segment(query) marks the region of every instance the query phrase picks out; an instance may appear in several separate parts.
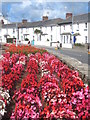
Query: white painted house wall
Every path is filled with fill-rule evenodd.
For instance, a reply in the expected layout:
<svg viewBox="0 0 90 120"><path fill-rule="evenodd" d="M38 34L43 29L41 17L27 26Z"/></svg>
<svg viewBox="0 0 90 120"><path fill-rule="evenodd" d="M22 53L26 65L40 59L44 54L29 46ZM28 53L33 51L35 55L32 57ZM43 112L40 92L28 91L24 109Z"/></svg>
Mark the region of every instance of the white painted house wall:
<svg viewBox="0 0 90 120"><path fill-rule="evenodd" d="M80 36L75 37L77 38L76 43L86 44L84 43L86 43L85 36L87 36L87 38L88 39L88 22L87 24L87 28L85 27L85 23L79 23L79 26L78 24L74 24L73 27L74 34L75 33L80 33ZM87 42L89 41L87 40Z"/></svg>
<svg viewBox="0 0 90 120"><path fill-rule="evenodd" d="M62 47L65 48L72 48L72 42L70 40L70 35L61 35L61 39ZM71 24L67 24L69 25L61 25L61 34L64 33L71 33L72 32L72 28Z"/></svg>
<svg viewBox="0 0 90 120"><path fill-rule="evenodd" d="M26 38L28 38L30 42L31 43L34 38L34 44L37 45L43 45L50 46L52 42L52 47L56 47L57 45L60 46L60 43L62 43L62 47L67 48L72 48L72 44L70 39L73 38L69 36L71 35L60 35L63 33L72 33L72 25L70 24L66 24L64 25L59 25L61 26L55 25L54 27L54 25L38 27L26 28L19 28L19 40L20 40L22 44L28 44L28 41L25 41L24 38L24 34L27 34ZM86 35L87 37L87 43L88 41L88 22L87 25L87 29L85 23L79 23L79 27L78 24L73 24L73 32L76 33L80 33L80 36L76 36L76 43L78 43L85 44L86 42ZM5 43L6 43L6 40L4 36L5 34L9 34L10 36L7 37L14 38L14 37L17 38L17 32L16 28L2 28L0 31L0 37L1 35L0 40L2 37L2 42ZM44 33L42 34L46 34L48 35L41 35L41 40L40 38L40 34L38 34L38 41L37 39L37 35L34 33L35 29L38 29L42 31ZM61 42L57 44L58 43L53 43L58 41ZM13 29L15 29L15 32L13 32ZM46 40L48 39L49 41Z"/></svg>
<svg viewBox="0 0 90 120"><path fill-rule="evenodd" d="M17 38L17 32L15 28L10 28L6 29L7 28L2 28L1 32L2 36L2 43L6 43L6 39L5 36L7 34L10 35L6 38ZM15 32L13 32L13 29L14 29Z"/></svg>
<svg viewBox="0 0 90 120"><path fill-rule="evenodd" d="M73 24L73 31L74 33L79 33L80 34L80 36L76 36L76 43L81 43L82 44L88 43L88 23L87 23L87 28L86 28L86 25L85 25L86 23ZM72 44L70 43L70 35L68 35L68 40L67 40L67 35L64 35L62 36L62 47L65 47L66 48L67 47L67 48L70 48L71 47L72 48ZM72 26L69 24L68 25L63 25L61 26L61 35L62 33L71 33L72 34ZM64 37L65 37L65 43L64 43ZM71 37L72 38L72 37ZM86 40L87 39L87 40ZM68 41L68 42L67 42Z"/></svg>

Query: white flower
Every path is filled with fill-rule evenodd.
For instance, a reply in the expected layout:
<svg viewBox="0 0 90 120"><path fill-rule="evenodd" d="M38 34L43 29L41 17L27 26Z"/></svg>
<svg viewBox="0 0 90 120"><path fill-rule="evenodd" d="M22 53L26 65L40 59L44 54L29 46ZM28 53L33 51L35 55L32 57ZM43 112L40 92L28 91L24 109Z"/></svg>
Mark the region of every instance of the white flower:
<svg viewBox="0 0 90 120"><path fill-rule="evenodd" d="M2 107L5 108L5 102L2 100L0 100L0 110Z"/></svg>
<svg viewBox="0 0 90 120"><path fill-rule="evenodd" d="M1 109L3 110L0 110L0 113L3 117L5 112L6 112L5 109Z"/></svg>

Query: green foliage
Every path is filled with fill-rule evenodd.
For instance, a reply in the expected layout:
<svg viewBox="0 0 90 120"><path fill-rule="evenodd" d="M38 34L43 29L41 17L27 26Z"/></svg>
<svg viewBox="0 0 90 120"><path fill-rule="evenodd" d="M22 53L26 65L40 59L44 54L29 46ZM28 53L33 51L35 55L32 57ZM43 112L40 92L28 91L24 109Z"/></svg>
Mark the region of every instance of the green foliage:
<svg viewBox="0 0 90 120"><path fill-rule="evenodd" d="M84 47L84 45L80 43L75 43L75 46Z"/></svg>
<svg viewBox="0 0 90 120"><path fill-rule="evenodd" d="M26 38L25 37L25 41L28 41L30 39Z"/></svg>
<svg viewBox="0 0 90 120"><path fill-rule="evenodd" d="M13 43L13 38L7 38L7 43Z"/></svg>
<svg viewBox="0 0 90 120"><path fill-rule="evenodd" d="M37 29L33 32L36 34L40 34L41 32L42 31Z"/></svg>

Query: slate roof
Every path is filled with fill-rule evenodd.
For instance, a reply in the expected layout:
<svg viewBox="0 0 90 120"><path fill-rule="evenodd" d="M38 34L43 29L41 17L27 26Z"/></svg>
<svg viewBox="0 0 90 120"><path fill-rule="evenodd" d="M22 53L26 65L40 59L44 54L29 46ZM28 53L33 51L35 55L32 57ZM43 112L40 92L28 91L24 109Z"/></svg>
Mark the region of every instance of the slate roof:
<svg viewBox="0 0 90 120"><path fill-rule="evenodd" d="M76 15L78 16L73 16L73 24L77 23L81 23L90 22L90 13L85 13L87 14ZM66 24L71 24L72 22L72 18L70 17L65 20L63 20L63 21L58 23L59 25Z"/></svg>
<svg viewBox="0 0 90 120"><path fill-rule="evenodd" d="M21 23L18 25L20 28L25 27L29 28L32 27L41 27L45 26L45 27L49 26L53 26L58 25L57 23L62 21L64 19L58 18L57 19L53 19L41 21L33 22L29 22L22 24L24 23Z"/></svg>
<svg viewBox="0 0 90 120"><path fill-rule="evenodd" d="M20 22L22 23L17 23L19 28L26 28L39 27L45 26L45 27L49 26L53 26L58 25L57 23L62 21L64 19L58 18L54 19L52 19L43 21L29 22L24 23ZM12 23L10 24L5 24L1 26L4 28L15 28L16 27L16 23Z"/></svg>
<svg viewBox="0 0 90 120"><path fill-rule="evenodd" d="M8 24L4 24L3 23L2 28L16 28L16 23L12 23Z"/></svg>

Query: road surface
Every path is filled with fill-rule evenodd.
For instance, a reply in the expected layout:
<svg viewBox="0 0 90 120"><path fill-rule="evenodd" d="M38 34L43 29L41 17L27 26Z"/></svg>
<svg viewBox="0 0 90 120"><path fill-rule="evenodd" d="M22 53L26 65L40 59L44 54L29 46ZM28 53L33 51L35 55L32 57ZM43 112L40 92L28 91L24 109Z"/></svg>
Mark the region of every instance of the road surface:
<svg viewBox="0 0 90 120"><path fill-rule="evenodd" d="M76 47L78 48L68 49L63 49L65 48L55 50L55 48L48 47L44 46L38 46L36 47L43 48L44 48L51 51L55 51L59 54L67 55L68 56L76 59L82 62L83 63L89 64L90 66L90 61L89 63L90 59L90 54L88 54L87 50L83 48L80 48Z"/></svg>

